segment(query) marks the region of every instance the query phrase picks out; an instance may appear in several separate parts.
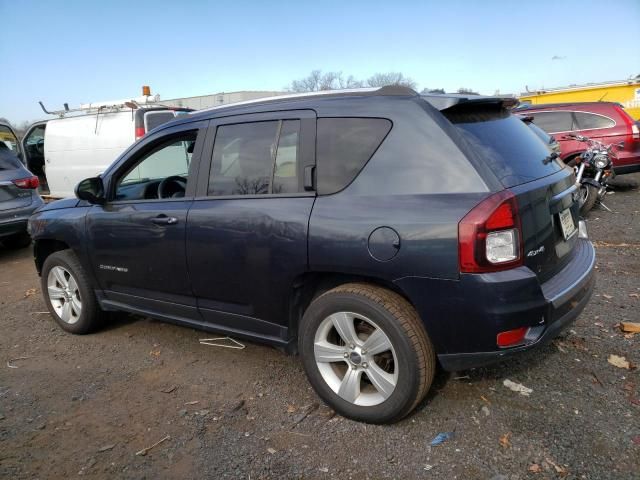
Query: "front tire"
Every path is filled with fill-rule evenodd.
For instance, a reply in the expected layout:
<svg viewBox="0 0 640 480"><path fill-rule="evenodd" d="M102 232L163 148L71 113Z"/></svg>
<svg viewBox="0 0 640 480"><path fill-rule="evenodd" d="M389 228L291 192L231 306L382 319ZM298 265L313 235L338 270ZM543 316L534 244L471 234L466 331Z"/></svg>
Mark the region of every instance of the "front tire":
<svg viewBox="0 0 640 480"><path fill-rule="evenodd" d="M436 365L434 349L416 312L409 302L395 292L374 285L351 283L334 288L315 299L307 309L301 322L299 336L299 349L309 381L319 396L338 413L351 419L371 423L391 423L399 420L411 412L425 396L433 380Z"/></svg>
<svg viewBox="0 0 640 480"><path fill-rule="evenodd" d="M66 331L76 334L86 334L97 330L103 323L105 314L100 308L88 276L74 253L70 250L63 250L51 254L44 262L41 274L41 287L47 308L60 327Z"/></svg>
<svg viewBox="0 0 640 480"><path fill-rule="evenodd" d="M597 200L598 194L598 189L594 186L586 183L582 183L580 187L580 212L581 216L585 217L589 211L593 208Z"/></svg>

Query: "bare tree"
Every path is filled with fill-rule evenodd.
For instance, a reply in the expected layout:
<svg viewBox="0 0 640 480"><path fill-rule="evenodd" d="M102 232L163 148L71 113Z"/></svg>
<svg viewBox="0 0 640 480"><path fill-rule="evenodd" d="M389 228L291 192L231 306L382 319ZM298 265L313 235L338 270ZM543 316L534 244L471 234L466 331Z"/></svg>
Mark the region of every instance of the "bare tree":
<svg viewBox="0 0 640 480"><path fill-rule="evenodd" d="M461 94L474 95L480 95L479 93L467 88L463 87L462 87L457 90L457 93Z"/></svg>
<svg viewBox="0 0 640 480"><path fill-rule="evenodd" d="M389 85L399 85L408 87L414 89L417 87L417 83L409 77L405 77L402 73L398 72L390 72L386 73L377 73L367 79L366 84L370 87L381 87Z"/></svg>
<svg viewBox="0 0 640 480"><path fill-rule="evenodd" d="M388 85L401 85L415 89L417 85L415 81L398 72L380 73L375 74L365 81L358 80L351 75L344 77L342 72L326 72L324 73L320 70L313 70L308 76L302 79L293 81L289 86L285 87L288 91L295 92L310 92L326 90L342 89L367 87L380 87Z"/></svg>
<svg viewBox="0 0 640 480"><path fill-rule="evenodd" d="M446 93L444 89L441 88L435 89L424 88L421 92L421 94L444 94Z"/></svg>
<svg viewBox="0 0 640 480"><path fill-rule="evenodd" d="M343 80L342 73L340 72L328 72L324 73L320 70L313 70L308 76L302 79L292 81L291 85L285 88L289 91L296 92L310 92L343 88L353 88L344 85L350 83L354 83L353 77L350 76L347 81Z"/></svg>

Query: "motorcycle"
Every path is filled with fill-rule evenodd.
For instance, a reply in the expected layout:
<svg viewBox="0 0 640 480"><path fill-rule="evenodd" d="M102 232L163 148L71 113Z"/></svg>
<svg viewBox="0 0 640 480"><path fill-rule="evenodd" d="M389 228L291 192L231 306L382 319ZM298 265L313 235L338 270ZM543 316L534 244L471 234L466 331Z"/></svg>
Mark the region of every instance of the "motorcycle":
<svg viewBox="0 0 640 480"><path fill-rule="evenodd" d="M576 173L576 184L579 188L579 197L580 213L583 217L592 209L597 201L606 210L610 211L602 201L606 194L608 183L615 175L611 159L616 158L615 147L620 148L624 146L614 144L606 145L596 140L581 135L573 134L568 134L566 138L572 138L580 142L586 143L588 147L575 161L573 167Z"/></svg>

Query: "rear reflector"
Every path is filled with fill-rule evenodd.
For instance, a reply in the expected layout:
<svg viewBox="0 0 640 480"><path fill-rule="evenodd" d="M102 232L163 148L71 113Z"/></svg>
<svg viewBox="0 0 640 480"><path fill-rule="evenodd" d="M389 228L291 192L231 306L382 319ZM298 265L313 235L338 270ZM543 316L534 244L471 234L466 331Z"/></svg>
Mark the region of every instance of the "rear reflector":
<svg viewBox="0 0 640 480"><path fill-rule="evenodd" d="M502 332L497 334L497 345L500 347L509 347L518 345L524 343L526 334L529 329L528 327L523 327L516 329Z"/></svg>
<svg viewBox="0 0 640 480"><path fill-rule="evenodd" d="M14 180L11 182L19 188L24 189L34 189L38 188L39 184L39 180L37 176L34 176L25 178Z"/></svg>

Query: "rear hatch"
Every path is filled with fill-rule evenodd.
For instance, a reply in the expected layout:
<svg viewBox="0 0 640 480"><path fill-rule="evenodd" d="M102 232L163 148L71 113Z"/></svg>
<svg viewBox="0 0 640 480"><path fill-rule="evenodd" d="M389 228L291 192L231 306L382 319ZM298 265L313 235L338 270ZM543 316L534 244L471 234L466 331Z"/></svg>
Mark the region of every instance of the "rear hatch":
<svg viewBox="0 0 640 480"><path fill-rule="evenodd" d="M475 104L471 101L441 111L457 128L470 155L484 164L502 186L509 189L516 197L521 220L524 264L537 274L542 283L552 276L570 260L578 237L578 206L572 197L576 189L573 171L551 156L550 147L517 117L510 114L500 102Z"/></svg>
<svg viewBox="0 0 640 480"><path fill-rule="evenodd" d="M29 177L30 173L23 168L18 158L10 152L0 151L0 211L4 211L29 206L32 202L32 190L20 188L13 183L14 180L22 178Z"/></svg>

